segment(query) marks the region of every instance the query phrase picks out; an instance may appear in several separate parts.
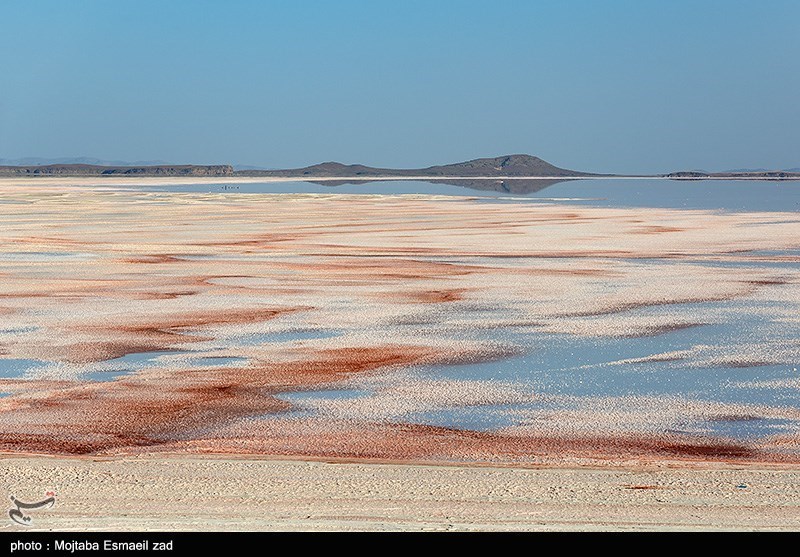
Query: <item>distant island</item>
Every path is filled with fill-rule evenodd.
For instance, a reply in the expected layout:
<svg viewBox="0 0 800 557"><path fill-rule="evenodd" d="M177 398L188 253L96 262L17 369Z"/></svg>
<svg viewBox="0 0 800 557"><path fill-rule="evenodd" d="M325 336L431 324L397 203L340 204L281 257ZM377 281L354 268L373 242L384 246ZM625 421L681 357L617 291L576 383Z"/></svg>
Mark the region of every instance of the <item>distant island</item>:
<svg viewBox="0 0 800 557"><path fill-rule="evenodd" d="M111 176L188 177L260 177L317 180L332 185L338 183L368 181L384 178L391 179L429 179L433 181L441 181L455 179L488 180L507 179L515 180L526 179L557 180L591 178L660 178L679 180L733 179L766 180L799 180L800 174L799 169L713 172L695 171L682 171L665 174L637 176L618 174L601 174L565 169L551 164L538 157L525 154L516 154L497 157L476 159L464 162L413 169L376 168L359 164L348 165L336 162L326 162L301 168L269 170L263 169L249 169L235 170L232 165L173 165L169 164L122 166L59 163L53 164L0 165L0 177L51 176L74 177Z"/></svg>

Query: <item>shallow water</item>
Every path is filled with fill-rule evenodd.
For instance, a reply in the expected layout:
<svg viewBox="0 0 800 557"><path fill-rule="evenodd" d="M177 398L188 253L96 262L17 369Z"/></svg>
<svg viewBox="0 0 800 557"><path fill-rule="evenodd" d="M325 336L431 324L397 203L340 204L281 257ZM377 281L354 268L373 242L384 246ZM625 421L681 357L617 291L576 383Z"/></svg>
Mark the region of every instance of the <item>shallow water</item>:
<svg viewBox="0 0 800 557"><path fill-rule="evenodd" d="M67 252L0 252L0 261L42 263L67 259L82 260L93 258L96 255L91 254Z"/></svg>
<svg viewBox="0 0 800 557"><path fill-rule="evenodd" d="M0 378L7 379L23 378L28 370L44 363L38 360L26 359L10 359L0 358Z"/></svg>
<svg viewBox="0 0 800 557"><path fill-rule="evenodd" d="M298 330L281 331L268 333L247 334L239 336L234 339L237 344L256 346L272 343L276 343L291 342L307 340L317 340L337 337L343 334L343 331L328 329L302 329Z"/></svg>
<svg viewBox="0 0 800 557"><path fill-rule="evenodd" d="M176 355L184 354L182 351L164 351L133 353L103 362L103 371L91 371L80 375L80 378L89 381L111 381L119 377L125 376L145 368L156 366L159 358L163 356Z"/></svg>
<svg viewBox="0 0 800 557"><path fill-rule="evenodd" d="M412 380L424 384L439 381L475 381L489 388L497 384L515 384L536 395L538 400L523 403L465 406L444 404L436 409L396 415L396 421L478 430L494 430L515 426L523 419L534 419L544 410L579 408L581 400L652 398L670 404L677 400L737 405L800 408L800 389L789 389L769 384L800 377L797 350L766 364L737 365L709 362L713 358L732 355L762 345L788 346L797 341L795 326L773 323L770 311L776 302L724 301L649 307L625 313L657 317L662 312L680 312L690 316L706 317L709 323L648 336L592 337L541 332L533 328L521 331L505 330L475 331L463 334L465 338L499 341L519 347L523 354L507 358L455 365L422 366L413 369ZM720 436L743 442L800 429L800 421L757 417L745 419L735 416L728 419L692 419L665 430L679 434ZM360 387L357 380L348 389L309 391L283 397L306 410L322 406L329 398L352 399L375 396L370 384ZM682 351L684 355L664 361L635 361L655 355Z"/></svg>
<svg viewBox="0 0 800 557"><path fill-rule="evenodd" d="M235 355L207 355L208 345L199 349L167 350L129 353L123 356L104 361L85 364L70 364L69 374L61 378L106 382L149 368L189 367L194 368L217 368L246 365L249 358ZM342 335L343 331L332 329L313 329L312 328L261 333L247 333L225 337L212 342L212 349L216 351L241 347L269 345L271 343L288 343L331 338ZM58 363L29 359L0 359L0 379L37 378L42 375L51 376L52 366ZM36 328L0 330L8 336L34 330ZM324 392L318 396L325 396Z"/></svg>
<svg viewBox="0 0 800 557"><path fill-rule="evenodd" d="M457 196L472 196L489 199L576 203L607 207L647 207L693 209L716 209L728 211L800 211L800 181L770 181L722 180L690 181L655 179L582 179L564 181L549 185L546 180L525 180L525 185L512 192L506 190L496 181L489 185L480 183L479 187L497 187L498 189L476 189L470 180L454 181L454 185L422 181L402 180L367 182L355 184L334 185L297 181L231 184L198 184L140 187L142 191L196 192L228 194L287 193L395 195L410 194ZM509 185L523 181L508 180Z"/></svg>
<svg viewBox="0 0 800 557"><path fill-rule="evenodd" d="M300 403L306 400L313 399L324 399L328 400L335 399L350 399L363 397L370 395L369 391L357 389L343 388L339 389L325 389L306 391L300 391L278 394L277 398L291 402Z"/></svg>

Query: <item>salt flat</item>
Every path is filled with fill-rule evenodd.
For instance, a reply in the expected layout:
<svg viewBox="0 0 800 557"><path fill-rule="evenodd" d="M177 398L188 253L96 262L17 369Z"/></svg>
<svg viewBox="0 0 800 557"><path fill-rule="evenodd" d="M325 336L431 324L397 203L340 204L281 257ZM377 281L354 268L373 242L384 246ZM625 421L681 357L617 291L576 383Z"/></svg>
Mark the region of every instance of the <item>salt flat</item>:
<svg viewBox="0 0 800 557"><path fill-rule="evenodd" d="M12 180L0 188L0 437L7 486L22 495L58 476L57 488L84 510L60 516L57 528L109 527L360 528L792 527L798 499L796 469L800 456L800 411L797 400L800 220L796 212L607 207L558 201L492 203L466 197L211 193L119 190L58 184L34 188ZM253 509L275 508L274 514L230 519L241 493L227 500L219 494L257 480L269 483L296 478L274 488L277 497L309 484L308 514L257 494ZM186 514L170 502L155 519L146 505L168 481L149 476L177 461L175 489L204 493ZM109 501L120 508L141 508L138 517L89 500L96 479L106 474ZM127 486L142 497L129 499L111 494L113 486ZM741 509L763 503L766 512L751 518ZM370 505L374 475L383 502ZM421 485L442 495L427 504ZM207 468L219 486L197 480ZM298 463L334 459L337 466ZM320 474L331 474L328 484L313 481Z"/></svg>

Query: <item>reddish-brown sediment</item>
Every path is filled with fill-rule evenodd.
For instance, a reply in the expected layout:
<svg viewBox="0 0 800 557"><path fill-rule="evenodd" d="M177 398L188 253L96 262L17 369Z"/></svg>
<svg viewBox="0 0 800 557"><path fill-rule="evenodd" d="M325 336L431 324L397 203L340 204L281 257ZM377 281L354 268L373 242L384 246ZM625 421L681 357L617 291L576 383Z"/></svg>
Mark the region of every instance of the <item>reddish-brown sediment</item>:
<svg viewBox="0 0 800 557"><path fill-rule="evenodd" d="M655 234L670 233L681 232L687 230L684 228L673 227L667 226L643 226L632 229L632 232L638 234Z"/></svg>
<svg viewBox="0 0 800 557"><path fill-rule="evenodd" d="M121 262L135 264L154 264L173 263L180 262L181 259L173 255L164 254L160 255L150 255L131 258L125 258L121 259Z"/></svg>
<svg viewBox="0 0 800 557"><path fill-rule="evenodd" d="M57 357L62 361L72 363L84 363L104 361L119 358L129 354L137 353L161 351L177 347L185 340L177 335L156 331L141 330L133 332L132 337L127 341L121 339L112 341L85 341L66 345L61 348ZM50 350L51 355L56 351Z"/></svg>
<svg viewBox="0 0 800 557"><path fill-rule="evenodd" d="M165 445L161 450L227 454L268 454L274 456L361 459L379 461L446 462L478 462L552 465L567 462L594 462L647 461L748 463L765 462L800 463L797 455L781 455L734 443L714 439L678 440L672 435L609 436L507 435L502 433L473 431L422 425L393 423L387 424L377 423L356 425L345 423L328 423L284 419L271 422L233 426L217 432L209 438L189 440Z"/></svg>
<svg viewBox="0 0 800 557"><path fill-rule="evenodd" d="M264 416L288 409L290 405L273 397L275 393L306 388L343 379L350 375L389 366L400 366L437 358L434 351L425 347L391 346L327 350L293 361L235 369L204 368L180 371L164 377L155 372L146 372L107 383L59 384L60 389L53 390L51 384L39 391L25 391L0 402L0 411L15 418L0 422L0 449L28 452L85 454L157 445L203 430L212 429L235 419L250 415Z"/></svg>
<svg viewBox="0 0 800 557"><path fill-rule="evenodd" d="M0 204L0 241L10 253L41 254L33 258L0 258L1 354L4 358L42 360L53 365L26 379L0 379L0 433L0 447L3 451L84 454L130 454L144 451L282 455L304 457L443 462L540 463L644 460L797 462L797 436L786 435L746 444L704 437L625 429L570 431L567 423L532 424L526 432L480 432L407 423L398 418L347 419L294 412L279 393L345 386L350 381L385 373L388 382L412 365L480 361L520 349L466 340L462 332L520 326L585 337L654 335L710 322L694 310L682 311L681 304L765 297L791 328L800 298L800 285L781 267L703 266L697 260L783 262L787 256L750 256L751 252L798 249L800 223L788 217L653 209L609 209L548 204L478 204L465 200L356 196L218 196L80 191L51 193L9 189L0 196L35 198L37 213L17 204ZM180 358L102 383L80 382L82 370L128 354L190 348L199 356L247 358L238 366L201 365ZM306 329L337 329L340 336L249 345L230 341L238 334L288 333ZM768 361L748 354L730 354L726 364ZM587 411L574 419L590 425L608 410ZM633 316L641 309L665 310L659 318ZM751 416L746 409L733 408L724 416ZM657 270L642 261L659 259ZM653 418L643 409L640 420Z"/></svg>
<svg viewBox="0 0 800 557"><path fill-rule="evenodd" d="M430 303L444 303L457 301L463 299L466 289L452 289L448 290L434 290L411 292L405 294L409 302Z"/></svg>

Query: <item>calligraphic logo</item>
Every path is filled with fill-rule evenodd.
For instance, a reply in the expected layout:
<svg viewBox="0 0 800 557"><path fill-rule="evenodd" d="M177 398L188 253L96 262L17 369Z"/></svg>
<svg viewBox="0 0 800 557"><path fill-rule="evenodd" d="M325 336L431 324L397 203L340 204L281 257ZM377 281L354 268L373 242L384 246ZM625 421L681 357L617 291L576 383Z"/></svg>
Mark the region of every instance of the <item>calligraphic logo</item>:
<svg viewBox="0 0 800 557"><path fill-rule="evenodd" d="M45 495L46 498L40 501L31 503L24 502L11 495L10 498L14 506L8 511L8 515L11 521L22 526L32 526L32 518L26 513L32 511L47 508L52 508L56 501L56 494L52 491L48 491Z"/></svg>

